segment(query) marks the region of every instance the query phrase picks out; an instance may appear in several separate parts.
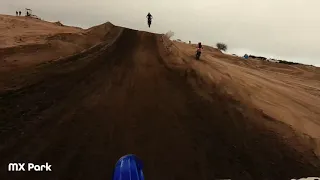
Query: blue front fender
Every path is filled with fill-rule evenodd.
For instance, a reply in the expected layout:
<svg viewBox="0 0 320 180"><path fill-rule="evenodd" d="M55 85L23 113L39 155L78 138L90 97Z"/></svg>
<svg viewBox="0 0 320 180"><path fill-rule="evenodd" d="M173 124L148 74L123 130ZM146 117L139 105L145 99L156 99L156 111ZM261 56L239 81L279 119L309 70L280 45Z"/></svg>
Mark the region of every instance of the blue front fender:
<svg viewBox="0 0 320 180"><path fill-rule="evenodd" d="M116 164L115 167L113 175L113 180L144 180L143 168L143 164L141 160L136 156L132 154L128 154L130 155L126 155L120 158Z"/></svg>

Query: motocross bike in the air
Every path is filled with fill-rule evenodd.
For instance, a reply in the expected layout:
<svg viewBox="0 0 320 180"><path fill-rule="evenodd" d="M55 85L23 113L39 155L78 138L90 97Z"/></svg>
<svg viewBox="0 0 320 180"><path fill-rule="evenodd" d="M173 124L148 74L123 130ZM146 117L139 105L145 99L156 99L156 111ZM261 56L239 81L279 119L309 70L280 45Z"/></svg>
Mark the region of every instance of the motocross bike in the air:
<svg viewBox="0 0 320 180"><path fill-rule="evenodd" d="M151 18L148 18L148 25L150 29L150 27L152 22Z"/></svg>
<svg viewBox="0 0 320 180"><path fill-rule="evenodd" d="M149 28L150 28L153 16L149 13L151 12L149 12L146 17L147 17L148 21L148 24Z"/></svg>

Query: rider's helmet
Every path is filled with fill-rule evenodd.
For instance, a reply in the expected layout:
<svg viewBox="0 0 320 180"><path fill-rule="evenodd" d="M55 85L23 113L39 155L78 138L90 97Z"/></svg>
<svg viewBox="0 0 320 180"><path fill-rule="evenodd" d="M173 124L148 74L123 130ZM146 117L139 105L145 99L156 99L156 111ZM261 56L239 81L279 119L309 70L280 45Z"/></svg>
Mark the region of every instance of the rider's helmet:
<svg viewBox="0 0 320 180"><path fill-rule="evenodd" d="M198 48L197 46L198 50L200 50L202 49L202 45L200 41L198 44Z"/></svg>

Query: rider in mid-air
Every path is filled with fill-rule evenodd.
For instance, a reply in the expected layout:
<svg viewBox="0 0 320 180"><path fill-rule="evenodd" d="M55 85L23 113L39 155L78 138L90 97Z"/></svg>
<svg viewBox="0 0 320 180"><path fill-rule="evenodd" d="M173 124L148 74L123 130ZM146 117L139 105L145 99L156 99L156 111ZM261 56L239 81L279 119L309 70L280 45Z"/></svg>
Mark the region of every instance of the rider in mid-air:
<svg viewBox="0 0 320 180"><path fill-rule="evenodd" d="M149 12L146 17L148 18L148 25L150 29L152 18L153 18L151 14L149 13L151 12Z"/></svg>

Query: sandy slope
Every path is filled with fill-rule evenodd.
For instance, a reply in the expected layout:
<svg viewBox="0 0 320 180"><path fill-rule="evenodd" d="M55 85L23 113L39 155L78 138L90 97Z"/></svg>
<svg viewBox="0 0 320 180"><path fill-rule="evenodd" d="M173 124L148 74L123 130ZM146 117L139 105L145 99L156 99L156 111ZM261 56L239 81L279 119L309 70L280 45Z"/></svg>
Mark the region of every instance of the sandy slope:
<svg viewBox="0 0 320 180"><path fill-rule="evenodd" d="M46 42L44 38L55 34L62 33L78 33L82 31L82 29L78 28L63 26L59 26L54 23L52 23L32 18L24 17L20 17L1 15L0 18L0 42L1 40L0 48L16 46L20 45L35 44L33 43L41 44Z"/></svg>
<svg viewBox="0 0 320 180"><path fill-rule="evenodd" d="M254 70L247 64L239 64L213 48L206 52L202 61L194 61L192 47L182 44L172 45L171 41L160 35L111 26L104 24L82 32L72 42L82 41L87 43L86 36L100 43L79 53L44 64L34 63L14 69L12 76L3 76L1 80L0 103L0 179L111 179L113 165L118 158L127 153L137 154L144 162L146 179L214 179L221 178L244 179L288 179L294 177L318 176L320 172L320 161L314 154L310 142L294 132L287 124L291 123L281 116L277 117L276 110L267 106L269 100L276 104L277 98L287 103L289 108L294 108L298 105L288 97L290 91L304 106L317 104L297 96L303 91L309 99L314 96L304 91L305 86L297 87L278 78L277 81ZM49 162L53 168L52 173L6 173L7 163L17 161L38 163ZM310 121L317 116L310 113L303 121ZM288 117L283 111L288 109L275 104L281 113ZM317 114L317 107L308 107L309 111ZM310 83L317 78L305 82L309 87L318 86ZM305 108L300 113L307 115ZM16 50L12 55L22 53ZM32 50L25 53L37 53ZM313 131L312 135L316 137L317 133ZM271 90L265 91L263 86ZM293 113L299 113L296 108ZM9 72L1 71L4 75Z"/></svg>
<svg viewBox="0 0 320 180"><path fill-rule="evenodd" d="M236 98L253 105L274 119L289 125L295 130L301 133L306 134L311 137L310 141L320 156L320 68L310 66L296 65L289 65L253 60L249 60L245 61L244 59L222 54L218 52L214 52L206 50L201 62L194 63L200 72L211 78L214 83L220 83L225 86L226 91L230 92ZM176 42L175 45L189 56L193 56L194 48L186 44Z"/></svg>
<svg viewBox="0 0 320 180"><path fill-rule="evenodd" d="M1 15L0 16L0 73L4 71L18 70L50 61L55 61L62 57L75 54L102 42L106 34L114 27L111 23L107 23L98 27L94 27L86 30L74 27L62 26L57 23L53 23L27 17L20 17Z"/></svg>
<svg viewBox="0 0 320 180"><path fill-rule="evenodd" d="M0 63L0 91L9 88L17 88L21 86L21 80L19 77L26 71L42 64L58 61L64 57L73 55L82 52L82 53L88 49L98 45L107 40L107 34L116 32L118 28L110 23L106 23L101 25L84 30L76 27L61 26L58 24L44 21L32 18L0 15Z"/></svg>

